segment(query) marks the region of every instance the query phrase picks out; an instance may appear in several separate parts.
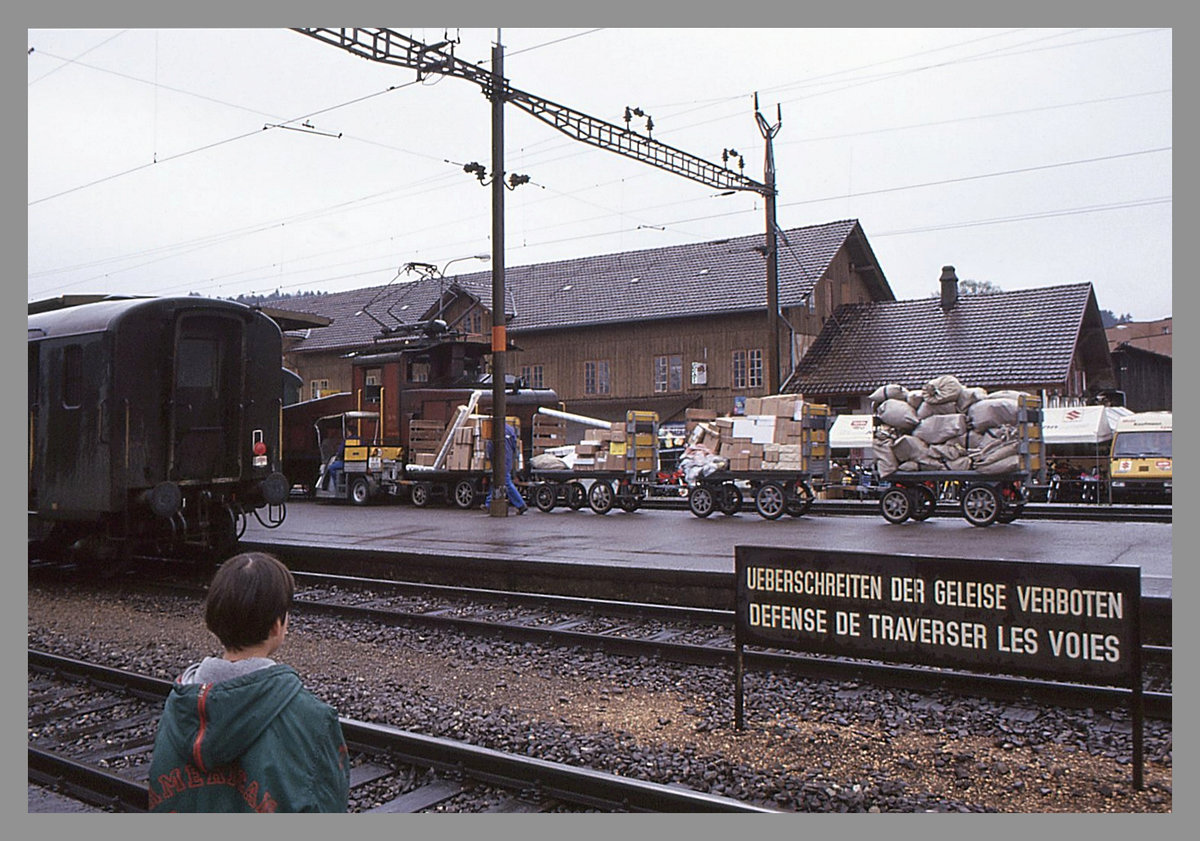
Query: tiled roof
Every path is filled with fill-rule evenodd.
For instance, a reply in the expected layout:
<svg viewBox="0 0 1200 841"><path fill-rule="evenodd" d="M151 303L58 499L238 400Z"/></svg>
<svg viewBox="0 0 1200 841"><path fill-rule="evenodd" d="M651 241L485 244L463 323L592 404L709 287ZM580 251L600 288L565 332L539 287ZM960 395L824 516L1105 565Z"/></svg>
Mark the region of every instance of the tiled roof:
<svg viewBox="0 0 1200 841"><path fill-rule="evenodd" d="M1083 327L1102 326L1090 282L1071 285L989 294L960 295L955 306L944 313L939 298L844 305L835 311L783 391L808 394L865 393L891 382L914 388L939 375L954 374L965 386L990 388L1018 384L1065 382Z"/></svg>
<svg viewBox="0 0 1200 841"><path fill-rule="evenodd" d="M760 234L701 243L578 258L529 266L507 267L505 281L510 334L527 331L760 310L766 308L764 236ZM309 331L295 349L303 351L328 350L369 344L380 329L370 315L389 325L398 320L406 324L422 319L441 293L455 285L491 306L491 269L442 279L429 279L317 296L289 304L289 309L331 317L331 326ZM856 219L780 231L778 269L780 306L799 306L848 239L855 236L867 262L875 262ZM880 272L881 296L892 297Z"/></svg>

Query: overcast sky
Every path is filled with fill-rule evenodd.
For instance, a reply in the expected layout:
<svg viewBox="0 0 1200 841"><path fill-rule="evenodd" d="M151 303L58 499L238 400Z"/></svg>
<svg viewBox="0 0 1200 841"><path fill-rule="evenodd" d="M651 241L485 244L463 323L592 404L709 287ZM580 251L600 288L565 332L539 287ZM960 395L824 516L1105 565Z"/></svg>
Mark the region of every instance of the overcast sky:
<svg viewBox="0 0 1200 841"><path fill-rule="evenodd" d="M751 98L757 90L764 117L783 120L775 141L779 224L783 229L850 218L859 220L897 299L933 295L942 266L1009 291L1091 281L1101 308L1146 321L1172 315L1172 32L1167 29L506 29L499 30L511 86L621 126L627 105L651 116L655 139L717 164L730 147L744 158L746 176L763 181L763 145ZM80 293L235 295L344 290L412 279L399 269L412 260L448 266L448 274L487 268L471 255L491 253L491 192L462 168L474 160L490 168L490 105L476 84L459 78L417 78L413 70L373 63L287 29L28 30L28 300ZM510 105L505 110L506 169L531 180L506 194L506 259L508 266L762 233L763 200L752 192L733 195L571 139ZM457 58L489 67L496 29L399 29L426 44L455 38ZM630 125L645 134L644 117Z"/></svg>

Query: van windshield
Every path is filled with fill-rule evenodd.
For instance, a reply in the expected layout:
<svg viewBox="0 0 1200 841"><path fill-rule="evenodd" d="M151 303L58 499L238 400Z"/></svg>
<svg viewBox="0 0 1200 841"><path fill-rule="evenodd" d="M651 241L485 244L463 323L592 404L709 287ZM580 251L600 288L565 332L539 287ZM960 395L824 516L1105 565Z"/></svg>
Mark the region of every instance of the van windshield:
<svg viewBox="0 0 1200 841"><path fill-rule="evenodd" d="M1115 441L1112 452L1112 457L1134 458L1143 457L1172 457L1171 431L1131 431L1119 433Z"/></svg>

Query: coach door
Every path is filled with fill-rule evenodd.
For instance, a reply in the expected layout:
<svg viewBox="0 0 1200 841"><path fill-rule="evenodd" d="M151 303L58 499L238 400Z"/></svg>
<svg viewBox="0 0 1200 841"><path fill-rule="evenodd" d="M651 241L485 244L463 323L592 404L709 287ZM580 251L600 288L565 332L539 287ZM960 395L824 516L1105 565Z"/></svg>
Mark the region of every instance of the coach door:
<svg viewBox="0 0 1200 841"><path fill-rule="evenodd" d="M240 449L235 445L240 439L242 376L244 366L243 325L240 320L207 314L185 314L178 319L175 343L172 426L172 463L171 476L175 481L233 479L240 478L241 467Z"/></svg>

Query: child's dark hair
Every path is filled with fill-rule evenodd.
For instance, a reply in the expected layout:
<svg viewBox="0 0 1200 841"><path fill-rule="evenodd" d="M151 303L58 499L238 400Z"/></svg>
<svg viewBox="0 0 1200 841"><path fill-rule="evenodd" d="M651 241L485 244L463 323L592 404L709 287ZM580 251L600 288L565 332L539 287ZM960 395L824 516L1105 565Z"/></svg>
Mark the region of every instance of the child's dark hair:
<svg viewBox="0 0 1200 841"><path fill-rule="evenodd" d="M260 552L247 552L232 557L221 565L210 584L205 607L205 621L207 626L219 639L226 650L241 650L258 644L266 640L275 621L283 619L291 609L294 592L294 579L287 567L272 555Z"/></svg>

